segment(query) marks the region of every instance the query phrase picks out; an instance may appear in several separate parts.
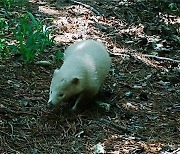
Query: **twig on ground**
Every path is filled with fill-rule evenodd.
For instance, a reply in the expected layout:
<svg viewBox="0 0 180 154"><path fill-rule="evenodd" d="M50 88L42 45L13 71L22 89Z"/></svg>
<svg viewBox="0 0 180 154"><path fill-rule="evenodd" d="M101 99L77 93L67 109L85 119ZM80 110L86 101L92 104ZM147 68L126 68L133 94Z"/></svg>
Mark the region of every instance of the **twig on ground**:
<svg viewBox="0 0 180 154"><path fill-rule="evenodd" d="M144 54L143 56L149 58L153 58L159 60L163 60L170 61L176 63L180 63L180 60L175 60L170 58L162 57L157 56L153 55Z"/></svg>
<svg viewBox="0 0 180 154"><path fill-rule="evenodd" d="M131 131L130 132L129 128L121 126L110 121L106 119L102 118L100 120L101 124L102 123L109 126L110 129L110 125L112 129L113 128L116 130L121 132L122 133L130 133Z"/></svg>
<svg viewBox="0 0 180 154"><path fill-rule="evenodd" d="M130 54L120 53L115 53L109 52L110 56L113 57L118 56L130 58L131 55Z"/></svg>
<svg viewBox="0 0 180 154"><path fill-rule="evenodd" d="M14 134L14 129L13 125L9 122L7 123L10 125L11 129L11 138L13 138Z"/></svg>
<svg viewBox="0 0 180 154"><path fill-rule="evenodd" d="M70 1L76 4L81 5L88 9L89 9L93 12L99 16L102 16L96 9L89 5L83 3L75 0L72 0Z"/></svg>
<svg viewBox="0 0 180 154"><path fill-rule="evenodd" d="M180 60L176 60L169 58L156 56L154 55L142 54L140 54L146 58L151 58L159 60L163 60L172 62L176 63L180 63ZM126 57L130 58L131 56L135 57L136 54L128 53L129 54L125 53L127 54L123 53L114 53L110 52L110 55L113 56L117 56Z"/></svg>

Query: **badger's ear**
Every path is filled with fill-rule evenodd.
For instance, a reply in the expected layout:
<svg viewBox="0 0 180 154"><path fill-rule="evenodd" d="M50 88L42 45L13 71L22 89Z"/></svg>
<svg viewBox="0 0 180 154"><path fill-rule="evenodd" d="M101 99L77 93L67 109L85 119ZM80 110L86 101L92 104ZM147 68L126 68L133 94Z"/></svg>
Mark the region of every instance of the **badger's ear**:
<svg viewBox="0 0 180 154"><path fill-rule="evenodd" d="M73 84L77 85L79 82L79 78L77 77L73 77L72 80L72 84Z"/></svg>
<svg viewBox="0 0 180 154"><path fill-rule="evenodd" d="M55 69L54 72L54 74L52 75L56 75L58 73L59 69Z"/></svg>

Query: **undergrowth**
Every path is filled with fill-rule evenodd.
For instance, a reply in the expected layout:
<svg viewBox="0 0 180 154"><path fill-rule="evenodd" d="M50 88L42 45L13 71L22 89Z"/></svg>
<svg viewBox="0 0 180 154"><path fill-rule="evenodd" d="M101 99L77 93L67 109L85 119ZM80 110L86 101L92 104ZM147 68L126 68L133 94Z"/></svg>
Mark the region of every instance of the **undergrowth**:
<svg viewBox="0 0 180 154"><path fill-rule="evenodd" d="M26 10L27 6L29 5L27 0L21 1L23 0L0 0L0 10L4 12L0 15L0 58L4 58L10 55L19 54L21 55L21 59L25 61L25 62L29 62L33 61L36 56L41 56L45 50L47 48L52 46L53 44L54 38L49 34L51 34L51 30L43 24L43 22L35 18L31 13ZM13 10L17 11L15 15L13 12Z"/></svg>
<svg viewBox="0 0 180 154"><path fill-rule="evenodd" d="M42 55L46 47L51 46L53 43L53 36L51 39L50 35L51 31L45 26L44 26L42 22L36 19L35 18L31 13L28 13L24 15L24 16L20 21L17 27L13 32L16 40L17 40L18 44L17 49L23 57L27 62L32 61L35 57L36 54L41 55Z"/></svg>
<svg viewBox="0 0 180 154"><path fill-rule="evenodd" d="M0 6L1 6L7 11L12 11L18 9L23 9L23 8L28 6L29 5L29 1L27 0L0 0Z"/></svg>

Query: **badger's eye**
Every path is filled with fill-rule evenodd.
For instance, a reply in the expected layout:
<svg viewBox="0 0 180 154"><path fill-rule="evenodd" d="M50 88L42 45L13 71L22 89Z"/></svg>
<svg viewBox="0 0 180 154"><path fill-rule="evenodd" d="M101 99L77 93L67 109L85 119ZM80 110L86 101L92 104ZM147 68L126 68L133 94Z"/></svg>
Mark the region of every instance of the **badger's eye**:
<svg viewBox="0 0 180 154"><path fill-rule="evenodd" d="M52 91L49 92L52 94Z"/></svg>
<svg viewBox="0 0 180 154"><path fill-rule="evenodd" d="M59 93L59 97L63 97L65 95L61 93L60 95Z"/></svg>

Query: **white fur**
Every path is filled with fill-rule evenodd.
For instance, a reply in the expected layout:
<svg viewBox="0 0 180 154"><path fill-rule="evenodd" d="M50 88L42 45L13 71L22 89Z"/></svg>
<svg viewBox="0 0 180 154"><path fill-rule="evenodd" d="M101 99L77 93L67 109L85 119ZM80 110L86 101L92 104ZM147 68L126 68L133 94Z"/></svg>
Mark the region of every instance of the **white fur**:
<svg viewBox="0 0 180 154"><path fill-rule="evenodd" d="M65 51L64 62L61 68L55 70L51 83L50 89L49 100L52 104L56 106L57 105L61 102L66 100L72 96L77 95L75 94L88 93L85 95L89 95L89 97L93 97L98 93L99 89L103 82L106 76L109 71L111 62L109 55L106 48L105 47L102 43L92 40L86 40L78 42L77 42L68 47ZM79 101L77 101L74 107L79 103ZM63 94L62 98L60 95Z"/></svg>

